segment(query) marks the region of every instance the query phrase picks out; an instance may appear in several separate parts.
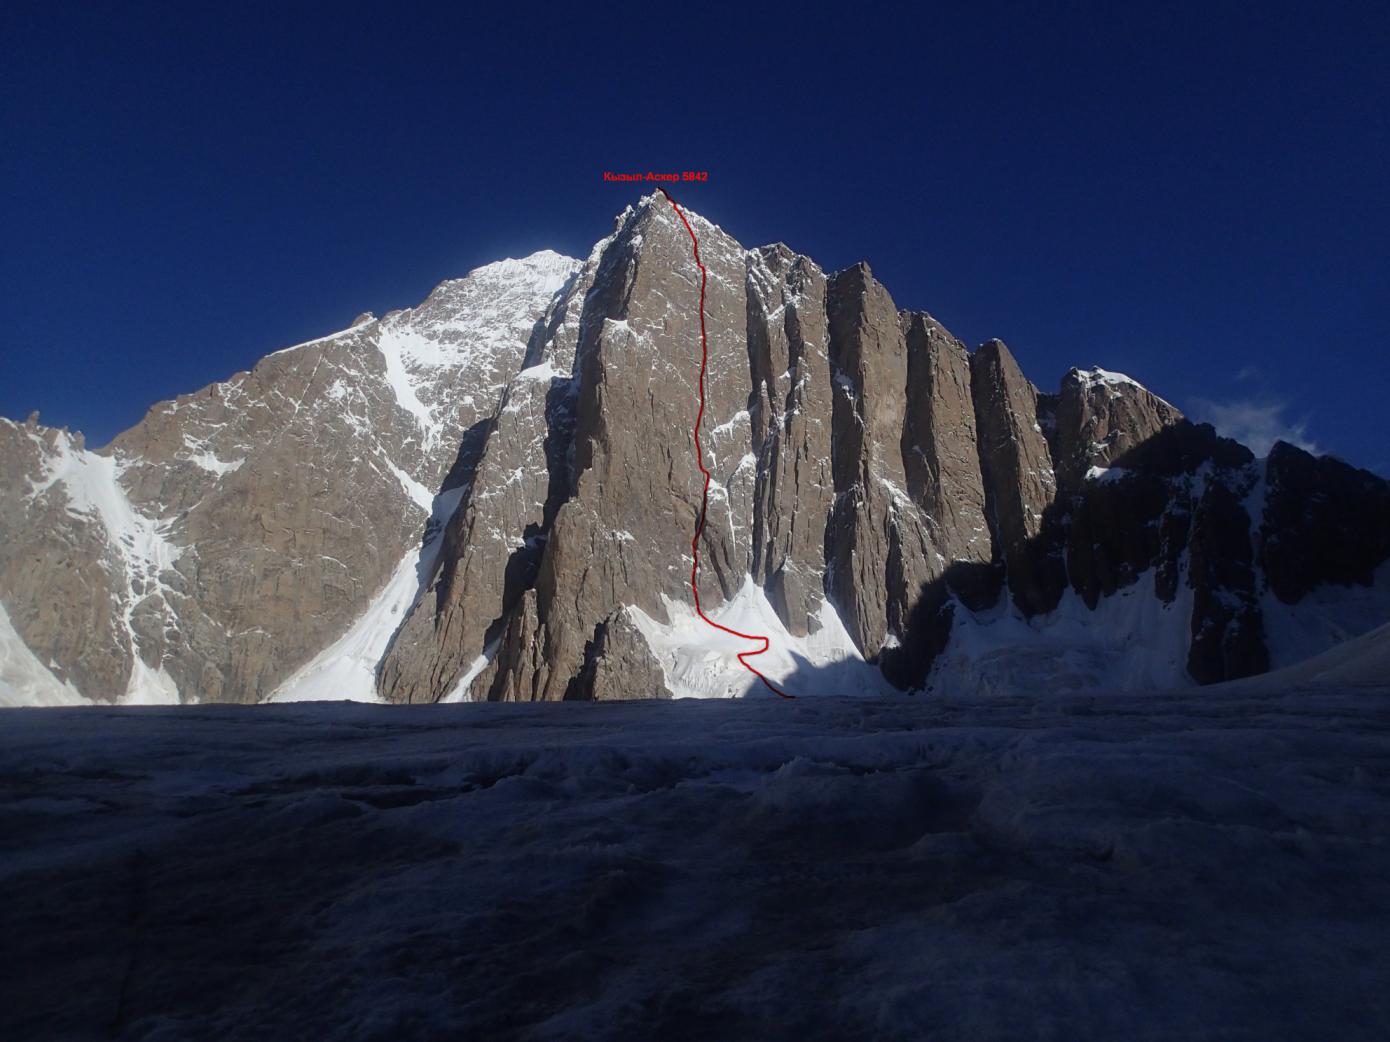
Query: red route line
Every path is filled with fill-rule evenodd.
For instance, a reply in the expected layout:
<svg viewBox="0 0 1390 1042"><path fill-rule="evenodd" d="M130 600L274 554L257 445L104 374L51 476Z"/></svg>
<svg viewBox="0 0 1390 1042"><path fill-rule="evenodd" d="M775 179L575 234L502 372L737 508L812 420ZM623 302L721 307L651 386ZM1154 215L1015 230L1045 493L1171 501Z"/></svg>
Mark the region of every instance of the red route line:
<svg viewBox="0 0 1390 1042"><path fill-rule="evenodd" d="M777 686L746 659L768 652L771 640L766 636L743 633L721 624L708 617L701 607L697 581L699 562L698 545L705 527L711 474L704 465L700 437L700 430L706 405L705 394L705 379L708 361L708 350L705 320L705 307L707 272L700 258L697 237L683 212L666 188L658 188L674 209L692 240L694 260L701 273L699 313L702 355L699 377L699 407L693 430L696 463L704 478L701 507L691 545L693 560L690 581L696 612L703 621L713 628L742 639L762 642L760 648L738 654L737 658L744 667L759 678L766 687L781 698L792 699L796 697Z"/></svg>

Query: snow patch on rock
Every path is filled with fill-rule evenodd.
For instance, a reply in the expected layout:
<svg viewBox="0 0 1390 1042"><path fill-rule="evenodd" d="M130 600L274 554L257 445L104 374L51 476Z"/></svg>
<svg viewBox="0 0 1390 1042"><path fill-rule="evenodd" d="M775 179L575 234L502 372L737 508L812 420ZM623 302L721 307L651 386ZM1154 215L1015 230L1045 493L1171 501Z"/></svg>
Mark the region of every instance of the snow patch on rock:
<svg viewBox="0 0 1390 1042"><path fill-rule="evenodd" d="M1362 635L1390 621L1390 560L1377 568L1372 586L1325 584L1313 590L1295 605L1285 604L1267 590L1264 594L1261 605L1272 670L1288 667Z"/></svg>
<svg viewBox="0 0 1390 1042"><path fill-rule="evenodd" d="M133 506L120 481L125 464L121 459L88 451L78 446L66 431L59 430L47 456L44 476L30 488L31 500L58 486L66 497L70 516L99 523L105 531L107 545L122 571L121 623L133 654L133 663L126 690L119 700L129 704L166 704L179 701L177 687L162 666L148 667L140 657L140 642L133 623L136 607L148 598L157 597L171 626L176 622L162 575L173 568L183 550L168 539L169 523L146 516Z"/></svg>
<svg viewBox="0 0 1390 1042"><path fill-rule="evenodd" d="M716 622L742 632L766 635L770 640L769 650L749 662L793 695L865 695L888 694L894 691L876 667L863 660L833 606L823 600L819 613L820 628L806 637L794 637L787 631L760 587L748 576L732 599L705 613ZM626 609L664 671L667 686L676 698L724 698L766 694L763 684L738 661L737 654L757 648L757 642L731 636L709 626L688 604L663 598L670 623L664 625L634 606Z"/></svg>
<svg viewBox="0 0 1390 1042"><path fill-rule="evenodd" d="M89 703L70 682L60 681L30 650L13 627L10 617L4 605L0 602L0 707L85 705Z"/></svg>
<svg viewBox="0 0 1390 1042"><path fill-rule="evenodd" d="M927 686L933 693L953 697L991 697L1012 695L1024 690L1052 693L1104 690L1123 691L1186 688L1194 684L1186 669L1193 593L1184 581L1174 602L1166 604L1156 595L1152 569L1131 585L1101 600L1094 611L1069 587L1055 611L1026 620L1005 593L996 609L975 614L957 605L949 644L933 665Z"/></svg>

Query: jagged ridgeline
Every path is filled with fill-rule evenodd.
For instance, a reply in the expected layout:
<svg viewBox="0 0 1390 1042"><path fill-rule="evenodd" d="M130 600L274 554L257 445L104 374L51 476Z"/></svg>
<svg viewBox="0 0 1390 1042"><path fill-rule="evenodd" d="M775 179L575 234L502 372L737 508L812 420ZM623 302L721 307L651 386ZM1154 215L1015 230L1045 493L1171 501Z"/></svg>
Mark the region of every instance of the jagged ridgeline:
<svg viewBox="0 0 1390 1042"><path fill-rule="evenodd" d="M699 364L699 280L687 233L658 194L627 210L584 262L549 253L491 265L439 286L422 304L265 357L253 370L151 409L145 419L97 452L66 431L0 420L0 700L21 704L379 697L394 702L727 695L761 690L733 657L749 647L693 618L688 581L700 482L691 439ZM1130 379L1101 369L1071 370L1056 393L1040 393L999 340L970 351L927 313L900 311L866 264L831 274L780 244L748 250L701 217L688 213L708 272L705 464L714 475L701 554L701 599L711 614L773 639L759 667L803 696L922 689L975 693L1173 686L1243 677L1311 655L1390 619L1390 485L1371 473L1279 443L1265 460L1198 424Z"/></svg>

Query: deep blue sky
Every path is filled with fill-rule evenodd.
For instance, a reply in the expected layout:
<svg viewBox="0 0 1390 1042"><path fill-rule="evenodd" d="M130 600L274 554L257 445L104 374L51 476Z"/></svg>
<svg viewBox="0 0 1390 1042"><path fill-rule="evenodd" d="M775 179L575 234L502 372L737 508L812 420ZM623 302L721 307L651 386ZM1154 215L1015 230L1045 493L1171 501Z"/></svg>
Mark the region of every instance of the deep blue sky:
<svg viewBox="0 0 1390 1042"><path fill-rule="evenodd" d="M149 404L247 367L265 352L345 326L356 313L416 304L436 282L491 260L547 247L582 256L636 192L599 181L604 168L708 169L711 179L678 197L749 245L780 239L832 269L866 258L902 307L927 308L969 343L1001 335L1045 390L1073 363L1124 370L1183 407L1241 430L1302 428L1301 438L1362 465L1389 471L1390 103L1390 19L1383 4L1041 5L928 5L876 14L862 3L815 15L805 5L565 4L560 15L526 4L330 8L326 5L77 5L9 1L0 13L0 227L3 240L0 414L81 428L96 445L139 419Z"/></svg>

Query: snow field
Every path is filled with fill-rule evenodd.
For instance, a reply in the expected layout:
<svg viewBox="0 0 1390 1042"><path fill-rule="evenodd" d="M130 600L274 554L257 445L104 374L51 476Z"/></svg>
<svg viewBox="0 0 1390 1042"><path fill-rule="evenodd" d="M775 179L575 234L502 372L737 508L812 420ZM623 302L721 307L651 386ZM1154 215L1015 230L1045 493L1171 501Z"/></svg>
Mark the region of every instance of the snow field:
<svg viewBox="0 0 1390 1042"><path fill-rule="evenodd" d="M785 1038L1371 1040L1390 1032L1390 957L1383 943L1390 908L1390 690L1320 688L1243 694L1226 687L1155 695L870 700L828 699L411 707L328 705L16 711L0 737L0 884L18 899L0 903L5 986L24 1000L0 1002L0 1036L152 1038Z"/></svg>
<svg viewBox="0 0 1390 1042"><path fill-rule="evenodd" d="M894 692L875 666L865 663L832 606L823 601L820 613L821 629L805 637L793 637L785 628L760 588L746 575L743 587L730 600L706 613L718 623L741 632L765 635L771 640L767 651L748 660L777 684L792 685L788 693L862 695ZM767 693L760 680L740 663L736 656L758 646L756 641L744 640L714 629L696 615L692 604L665 599L670 624L662 624L634 606L626 609L663 669L668 689L678 698L726 698ZM814 689L801 692L795 689L797 678L814 679Z"/></svg>

